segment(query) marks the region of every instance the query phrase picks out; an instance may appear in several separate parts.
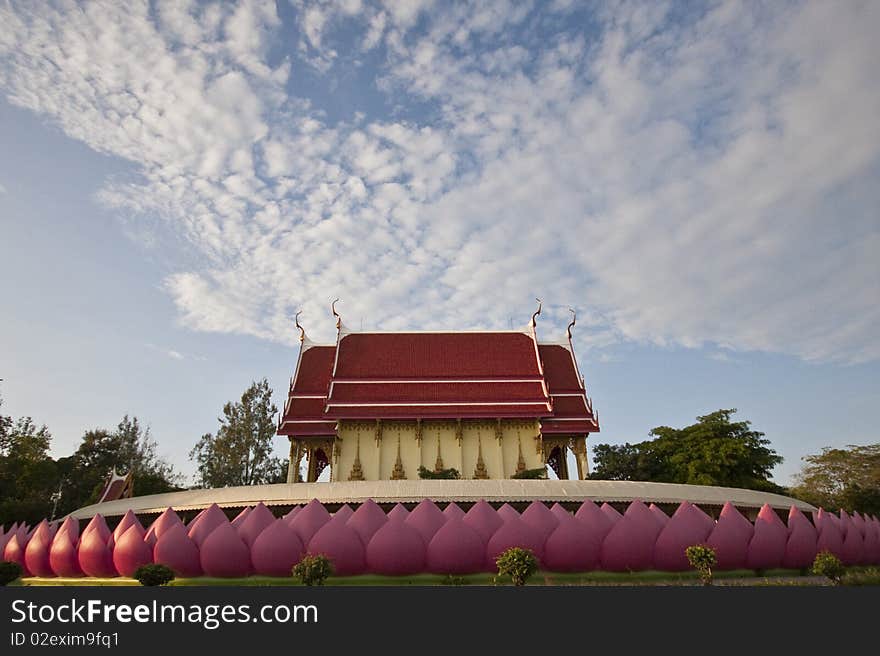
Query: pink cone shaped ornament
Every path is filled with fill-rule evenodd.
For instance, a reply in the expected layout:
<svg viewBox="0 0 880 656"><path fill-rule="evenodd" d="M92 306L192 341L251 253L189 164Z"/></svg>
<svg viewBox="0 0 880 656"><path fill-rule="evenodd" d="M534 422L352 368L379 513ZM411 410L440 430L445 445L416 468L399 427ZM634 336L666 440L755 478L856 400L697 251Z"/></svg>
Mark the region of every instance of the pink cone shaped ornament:
<svg viewBox="0 0 880 656"><path fill-rule="evenodd" d="M430 542L434 535L446 522L446 517L434 503L428 499L424 499L415 507L405 519L405 523L419 532L423 539L426 545Z"/></svg>
<svg viewBox="0 0 880 656"><path fill-rule="evenodd" d="M25 559L26 545L27 539L21 537L17 532L8 540L4 550L3 560L17 563L23 568L22 576L30 576L31 572L27 567Z"/></svg>
<svg viewBox="0 0 880 656"><path fill-rule="evenodd" d="M332 518L335 519L339 519L343 521L347 521L354 513L353 509L347 504L343 504L337 511L333 513Z"/></svg>
<svg viewBox="0 0 880 656"><path fill-rule="evenodd" d="M283 519L279 519L260 533L251 549L251 558L255 573L267 576L290 576L294 565L301 560L304 548L298 535L292 527Z"/></svg>
<svg viewBox="0 0 880 656"><path fill-rule="evenodd" d="M497 512L499 517L504 521L510 519L519 518L520 514L510 504L506 503L499 508Z"/></svg>
<svg viewBox="0 0 880 656"><path fill-rule="evenodd" d="M370 499L368 499L360 505L346 523L350 527L357 532L363 544L366 545L372 537L388 520L387 516L380 506Z"/></svg>
<svg viewBox="0 0 880 656"><path fill-rule="evenodd" d="M863 539L857 527L849 516L846 511L840 510L840 523L844 533L843 546L843 551L841 559L844 564L849 566L862 564L864 556L864 548Z"/></svg>
<svg viewBox="0 0 880 656"><path fill-rule="evenodd" d="M482 539L487 543L491 537L500 527L503 523L503 519L498 514L486 500L480 500L471 507L465 515L463 521L480 534Z"/></svg>
<svg viewBox="0 0 880 656"><path fill-rule="evenodd" d="M789 533L783 560L783 567L795 569L803 569L811 566L816 556L818 536L817 531L807 517L795 506L791 506L789 513L788 524Z"/></svg>
<svg viewBox="0 0 880 656"><path fill-rule="evenodd" d="M715 519L705 512L695 504L690 504L691 512L695 511L697 516L704 524L707 535L713 530L716 524Z"/></svg>
<svg viewBox="0 0 880 656"><path fill-rule="evenodd" d="M856 511L854 511L851 516L851 521L856 527L859 531L860 535L864 538L866 534L866 525L863 517Z"/></svg>
<svg viewBox="0 0 880 656"><path fill-rule="evenodd" d="M239 536L248 547L252 547L254 543L262 531L276 522L275 518L271 511L263 504L260 502L236 528Z"/></svg>
<svg viewBox="0 0 880 656"><path fill-rule="evenodd" d="M168 507L151 525L147 531L147 538L154 536L157 540L161 538L164 533L175 526L184 526L182 521L172 508Z"/></svg>
<svg viewBox="0 0 880 656"><path fill-rule="evenodd" d="M585 500L575 514L575 519L584 523L587 527L601 542L612 528L613 523L608 517L595 503L590 500Z"/></svg>
<svg viewBox="0 0 880 656"><path fill-rule="evenodd" d="M707 540L707 544L715 550L717 559L717 570L727 570L746 568L748 555L748 547L754 532L754 526L728 501L722 509L719 518Z"/></svg>
<svg viewBox="0 0 880 656"><path fill-rule="evenodd" d="M596 569L599 563L602 539L588 528L588 524L570 516L562 520L547 539L544 545L544 566L551 571L570 572L578 572Z"/></svg>
<svg viewBox="0 0 880 656"><path fill-rule="evenodd" d="M623 517L612 528L603 541L600 558L603 568L613 571L629 571L651 569L653 565L654 544L660 530L657 520L648 508L640 500L631 502Z"/></svg>
<svg viewBox="0 0 880 656"><path fill-rule="evenodd" d="M445 507L442 513L448 518L454 518L461 519L465 516L465 512L456 503L452 502Z"/></svg>
<svg viewBox="0 0 880 656"><path fill-rule="evenodd" d="M521 513L521 519L528 524L540 532L544 540L556 529L559 524L559 518L543 503L539 501L534 501Z"/></svg>
<svg viewBox="0 0 880 656"><path fill-rule="evenodd" d="M67 528L63 525L54 538L50 548L49 557L50 566L55 574L60 577L82 577L84 573L79 565L76 543L77 537L73 536L74 531L78 532L78 523L75 529Z"/></svg>
<svg viewBox="0 0 880 656"><path fill-rule="evenodd" d="M93 531L97 531L100 539L106 546L112 534L107 525L104 517L100 514L96 514L83 531L82 536L83 539Z"/></svg>
<svg viewBox="0 0 880 656"><path fill-rule="evenodd" d="M531 550L539 561L542 563L545 538L542 533L519 517L513 517L506 520L496 532L490 538L486 549L487 565L491 571L497 571L496 558L510 547L518 547Z"/></svg>
<svg viewBox="0 0 880 656"><path fill-rule="evenodd" d="M557 502L550 508L551 512L555 515L560 522L568 518L573 518L574 515Z"/></svg>
<svg viewBox="0 0 880 656"><path fill-rule="evenodd" d="M318 530L330 520L330 514L317 499L313 499L291 520L290 525L294 528L303 544L307 544Z"/></svg>
<svg viewBox="0 0 880 656"><path fill-rule="evenodd" d="M486 561L485 544L480 534L464 522L462 518L452 517L435 533L427 547L427 570L436 574L453 574L457 575L481 572L486 569Z"/></svg>
<svg viewBox="0 0 880 656"><path fill-rule="evenodd" d="M113 561L115 568L121 576L132 577L140 566L152 563L152 551L150 547L144 540L145 532L139 522L133 524L117 539L113 552Z"/></svg>
<svg viewBox="0 0 880 656"><path fill-rule="evenodd" d="M56 536L62 533L67 533L74 541L78 540L80 532L79 529L79 521L74 519L73 517L68 516L61 524L56 534Z"/></svg>
<svg viewBox="0 0 880 656"><path fill-rule="evenodd" d="M664 528L669 520L669 516L664 513L662 509L661 509L653 503L649 507L649 508L659 523L662 530L663 526Z"/></svg>
<svg viewBox="0 0 880 656"><path fill-rule="evenodd" d="M292 508L288 513L284 515L282 519L284 519L289 525L300 511L301 508L297 506Z"/></svg>
<svg viewBox="0 0 880 656"><path fill-rule="evenodd" d="M214 532L219 526L230 523L225 514L215 502L206 509L189 524L188 529L188 536L201 548L201 546L208 536Z"/></svg>
<svg viewBox="0 0 880 656"><path fill-rule="evenodd" d="M408 516L409 512L402 503L398 503L388 512L388 520L397 519L404 520Z"/></svg>
<svg viewBox="0 0 880 656"><path fill-rule="evenodd" d="M153 549L153 562L164 564L174 571L177 576L185 578L202 576L199 550L195 542L189 538L186 528L182 523L173 524L160 535Z"/></svg>
<svg viewBox="0 0 880 656"><path fill-rule="evenodd" d="M28 543L25 550L25 561L27 568L33 576L42 577L54 577L55 574L50 565L49 553L53 537L52 532L47 521L43 520L38 526Z"/></svg>
<svg viewBox="0 0 880 656"><path fill-rule="evenodd" d="M317 531L308 544L307 552L314 555L323 553L333 564L335 573L340 576L349 576L363 573L366 569L365 556L365 548L357 532L347 524L345 515L326 523Z"/></svg>
<svg viewBox="0 0 880 656"><path fill-rule="evenodd" d="M682 571L690 569L690 565L685 553L686 548L693 545L704 544L709 537L710 531L700 515L701 511L688 502L682 502L677 511L669 520L660 532L656 540L654 550L654 567L659 570L670 571Z"/></svg>
<svg viewBox="0 0 880 656"><path fill-rule="evenodd" d="M880 536L880 532L873 518L868 518L866 521L866 531L864 545L865 550L866 564L873 565L880 563Z"/></svg>
<svg viewBox="0 0 880 656"><path fill-rule="evenodd" d="M81 569L87 576L99 578L117 577L118 573L113 564L112 554L108 544L110 536L108 529L106 539L102 538L103 533L99 527L84 531L78 547L78 561Z"/></svg>
<svg viewBox="0 0 880 656"><path fill-rule="evenodd" d="M251 569L250 550L229 522L225 522L217 526L203 541L199 548L200 562L202 570L206 576L225 578L236 578L249 576Z"/></svg>
<svg viewBox="0 0 880 656"><path fill-rule="evenodd" d="M611 521L612 525L620 521L624 517L616 509L606 502L607 503L603 503L600 509L610 521Z"/></svg>
<svg viewBox="0 0 880 656"><path fill-rule="evenodd" d="M136 516L131 510L128 510L115 528L112 533L113 543L115 544L122 537L129 527L136 524L143 529L143 528Z"/></svg>
<svg viewBox="0 0 880 656"><path fill-rule="evenodd" d="M826 512L821 508L815 515L815 525L818 531L817 548L817 552L827 551L842 559L843 555L843 536L840 529L839 523L833 515Z"/></svg>
<svg viewBox="0 0 880 656"><path fill-rule="evenodd" d="M403 520L391 518L389 513L389 519L372 537L366 547L366 561L369 571L379 574L394 576L414 574L424 571L425 567L426 549L424 542L420 534L413 528L407 525Z"/></svg>
<svg viewBox="0 0 880 656"><path fill-rule="evenodd" d="M11 538L14 532L10 530L9 532L0 532L0 555L2 555L6 545Z"/></svg>
<svg viewBox="0 0 880 656"><path fill-rule="evenodd" d="M242 511L237 514L231 521L232 526L238 529L239 527L244 521L252 511L252 507L245 507Z"/></svg>
<svg viewBox="0 0 880 656"><path fill-rule="evenodd" d="M768 504L764 504L758 514L754 524L754 533L749 544L747 560L747 567L751 569L767 569L780 567L785 553L788 535L788 529L773 509Z"/></svg>

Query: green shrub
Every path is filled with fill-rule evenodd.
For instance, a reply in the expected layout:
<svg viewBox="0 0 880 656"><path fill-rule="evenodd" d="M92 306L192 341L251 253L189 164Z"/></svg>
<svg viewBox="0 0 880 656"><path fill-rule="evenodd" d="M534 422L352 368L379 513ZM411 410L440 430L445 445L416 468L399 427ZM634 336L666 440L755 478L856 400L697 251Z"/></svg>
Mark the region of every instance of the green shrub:
<svg viewBox="0 0 880 656"><path fill-rule="evenodd" d="M419 477L422 479L433 479L452 480L461 478L460 474L457 469L453 468L442 469L438 471L430 470L423 466L420 466L418 470Z"/></svg>
<svg viewBox="0 0 880 656"><path fill-rule="evenodd" d="M303 584L307 586L323 585L324 581L333 574L333 566L331 561L325 556L321 554L306 554L299 563L294 566L292 570L292 574L300 579Z"/></svg>
<svg viewBox="0 0 880 656"><path fill-rule="evenodd" d="M839 585L845 572L845 568L839 558L827 550L823 550L817 554L814 560L812 570L814 574L828 578L835 585Z"/></svg>
<svg viewBox="0 0 880 656"><path fill-rule="evenodd" d="M531 550L518 547L512 547L505 551L496 558L496 564L498 568L499 574L510 576L516 586L520 586L524 585L529 577L537 571L538 564L535 555Z"/></svg>
<svg viewBox="0 0 880 656"><path fill-rule="evenodd" d="M691 566L699 572L700 578L704 585L712 585L713 577L712 569L717 563L717 559L715 551L711 547L704 545L693 545L686 548L685 553Z"/></svg>
<svg viewBox="0 0 880 656"><path fill-rule="evenodd" d="M511 476L512 479L547 479L547 472L546 467L539 467L541 468L527 469L516 473Z"/></svg>
<svg viewBox="0 0 880 656"><path fill-rule="evenodd" d="M5 586L21 577L23 573L23 568L16 562L4 561L0 563L0 586Z"/></svg>
<svg viewBox="0 0 880 656"><path fill-rule="evenodd" d="M142 586L161 586L166 585L175 578L175 574L170 568L165 565L159 564L148 564L138 567L134 573L133 577L140 582Z"/></svg>
<svg viewBox="0 0 880 656"><path fill-rule="evenodd" d="M460 576L456 576L451 574L447 574L440 583L443 585L451 585L455 586L466 585L467 581L464 577Z"/></svg>

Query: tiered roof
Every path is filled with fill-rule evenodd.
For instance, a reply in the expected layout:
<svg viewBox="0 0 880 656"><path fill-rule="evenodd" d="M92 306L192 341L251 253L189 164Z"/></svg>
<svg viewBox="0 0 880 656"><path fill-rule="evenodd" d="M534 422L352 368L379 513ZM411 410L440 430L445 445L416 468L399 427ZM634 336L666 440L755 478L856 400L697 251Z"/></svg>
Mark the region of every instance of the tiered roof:
<svg viewBox="0 0 880 656"><path fill-rule="evenodd" d="M339 321L336 344L315 345L302 334L302 347L278 433L299 437L334 435L339 419L461 419L478 418L540 418L543 432L581 434L600 430L578 370L570 340L559 344L538 344L534 320L526 329L515 331L399 332L349 332Z"/></svg>

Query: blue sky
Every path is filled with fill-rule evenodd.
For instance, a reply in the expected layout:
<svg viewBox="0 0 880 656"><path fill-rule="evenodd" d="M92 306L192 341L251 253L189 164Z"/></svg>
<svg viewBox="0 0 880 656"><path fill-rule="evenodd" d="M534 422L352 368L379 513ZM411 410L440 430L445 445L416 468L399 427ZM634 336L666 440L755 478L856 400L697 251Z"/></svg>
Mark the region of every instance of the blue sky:
<svg viewBox="0 0 880 656"><path fill-rule="evenodd" d="M347 325L372 329L509 327L526 324L537 295L546 301L538 332L547 341L562 336L571 305L580 311L574 343L604 430L591 441L640 441L656 425L679 426L720 407L737 407L786 459L775 479L787 484L805 455L830 445L876 443L880 346L880 88L875 79L880 6L877 2L697 3L362 2L340 1L262 3L0 3L0 373L5 412L49 424L57 456L72 452L86 428L114 425L126 411L149 422L162 452L188 475L194 470L186 455L201 433L214 430L223 402L237 397L251 380L268 376L280 404L297 355L291 318L297 308L312 339L333 339L329 302L335 296Z"/></svg>

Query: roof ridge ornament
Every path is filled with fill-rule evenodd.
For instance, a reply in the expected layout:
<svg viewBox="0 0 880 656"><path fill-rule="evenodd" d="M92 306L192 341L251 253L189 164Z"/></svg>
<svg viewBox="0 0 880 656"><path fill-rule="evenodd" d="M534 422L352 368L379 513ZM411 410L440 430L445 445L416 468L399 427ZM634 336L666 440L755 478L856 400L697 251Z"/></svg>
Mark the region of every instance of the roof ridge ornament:
<svg viewBox="0 0 880 656"><path fill-rule="evenodd" d="M338 331L342 324L341 317L336 310L335 305L340 300L338 297L331 302L331 309L332 315L336 317L336 327Z"/></svg>
<svg viewBox="0 0 880 656"><path fill-rule="evenodd" d="M570 342L572 337L571 329L575 326L576 322L576 312L572 307L567 308L572 315L572 320L568 325L566 331L567 337Z"/></svg>
<svg viewBox="0 0 880 656"><path fill-rule="evenodd" d="M299 316L302 312L302 310L298 310L295 314L295 324L296 328L300 331L300 335L299 339L301 343L305 342L306 338L305 330L304 329L299 322Z"/></svg>
<svg viewBox="0 0 880 656"><path fill-rule="evenodd" d="M542 306L542 300L536 297L536 301L538 302L538 308L533 314L531 318L530 324L533 329L536 328L536 322L537 316L541 314Z"/></svg>

